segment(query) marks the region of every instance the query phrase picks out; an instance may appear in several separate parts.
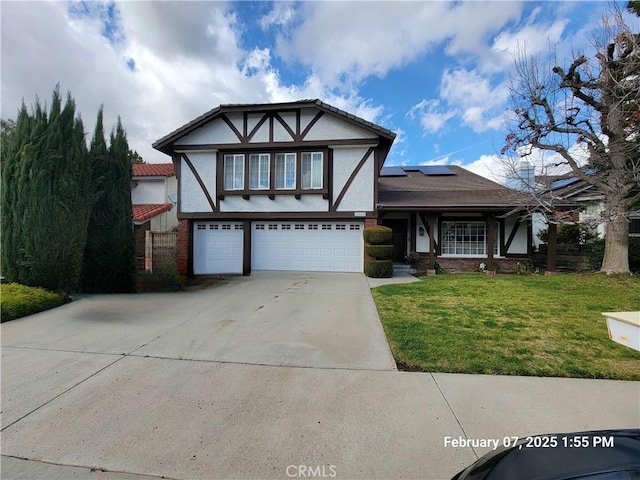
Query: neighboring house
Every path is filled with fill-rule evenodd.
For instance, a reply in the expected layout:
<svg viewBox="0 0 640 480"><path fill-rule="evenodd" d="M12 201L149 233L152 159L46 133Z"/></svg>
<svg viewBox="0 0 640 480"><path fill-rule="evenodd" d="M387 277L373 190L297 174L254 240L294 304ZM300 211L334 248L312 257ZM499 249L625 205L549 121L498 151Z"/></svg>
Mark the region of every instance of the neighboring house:
<svg viewBox="0 0 640 480"><path fill-rule="evenodd" d="M317 100L306 100L279 104L223 105L195 119L154 143L153 147L171 157L178 179L178 272L187 275L230 273L248 274L253 270L280 270L362 272L364 264L363 228L380 223L392 226L399 259L413 249L424 253L425 258L437 256L440 264L447 260L468 267L496 257L526 256L530 243L530 229L515 217L499 218L510 210L510 203L498 199L509 190L458 167L441 167L424 174L420 168L387 170L382 167L395 137L393 132ZM487 252L486 243L492 234L497 246ZM432 245L428 239L431 231L434 239Z"/></svg>
<svg viewBox="0 0 640 480"><path fill-rule="evenodd" d="M178 224L176 204L177 200L177 181L172 163L164 163L162 164L134 164L131 188L134 230L136 245L136 263L139 270L144 269L145 244L146 231L168 232L176 229Z"/></svg>

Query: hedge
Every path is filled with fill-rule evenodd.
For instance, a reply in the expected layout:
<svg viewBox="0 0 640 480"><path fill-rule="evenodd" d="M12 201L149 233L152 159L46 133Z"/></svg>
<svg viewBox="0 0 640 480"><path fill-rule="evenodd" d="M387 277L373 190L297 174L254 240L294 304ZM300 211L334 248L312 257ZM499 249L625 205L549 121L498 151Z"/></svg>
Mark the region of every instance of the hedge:
<svg viewBox="0 0 640 480"><path fill-rule="evenodd" d="M365 242L371 245L388 245L392 243L393 233L391 228L385 227L380 225L377 225L366 228L363 233Z"/></svg>
<svg viewBox="0 0 640 480"><path fill-rule="evenodd" d="M9 283L0 285L1 298L0 305L2 322L13 320L22 317L59 306L67 302L69 298L62 294L51 292L42 288L30 287L16 283Z"/></svg>
<svg viewBox="0 0 640 480"><path fill-rule="evenodd" d="M366 245L365 248L366 254L378 260L389 259L393 257L394 245Z"/></svg>
<svg viewBox="0 0 640 480"><path fill-rule="evenodd" d="M393 260L365 260L365 272L368 277L375 278L391 278L393 271Z"/></svg>

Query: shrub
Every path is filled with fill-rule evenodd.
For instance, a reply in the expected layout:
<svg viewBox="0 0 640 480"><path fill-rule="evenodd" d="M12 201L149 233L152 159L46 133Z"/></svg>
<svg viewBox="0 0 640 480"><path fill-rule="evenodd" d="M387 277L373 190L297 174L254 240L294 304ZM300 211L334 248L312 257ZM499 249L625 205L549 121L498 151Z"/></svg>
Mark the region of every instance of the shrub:
<svg viewBox="0 0 640 480"><path fill-rule="evenodd" d="M388 245L392 243L393 233L391 228L385 227L380 225L377 225L366 228L363 233L365 242L371 245Z"/></svg>
<svg viewBox="0 0 640 480"><path fill-rule="evenodd" d="M0 286L1 296L1 321L3 322L12 320L36 313L62 305L68 301L68 297L62 294L51 292L42 288L30 287L16 283L9 283Z"/></svg>
<svg viewBox="0 0 640 480"><path fill-rule="evenodd" d="M384 260L393 258L393 253L394 249L393 245L366 245L365 248L366 253L377 260Z"/></svg>
<svg viewBox="0 0 640 480"><path fill-rule="evenodd" d="M582 245L596 238L596 233L590 228L586 224L575 223L571 224L558 225L557 230L557 237L556 239L558 244ZM544 243L548 243L548 227L539 231L537 235L540 240Z"/></svg>
<svg viewBox="0 0 640 480"><path fill-rule="evenodd" d="M605 241L603 238L598 238L588 241L585 250L589 259L589 265L592 270L598 270L601 268L604 255ZM640 272L640 237L629 237L629 265L631 273L636 273Z"/></svg>
<svg viewBox="0 0 640 480"><path fill-rule="evenodd" d="M365 272L368 277L375 278L391 278L393 271L393 260L366 260L365 265Z"/></svg>

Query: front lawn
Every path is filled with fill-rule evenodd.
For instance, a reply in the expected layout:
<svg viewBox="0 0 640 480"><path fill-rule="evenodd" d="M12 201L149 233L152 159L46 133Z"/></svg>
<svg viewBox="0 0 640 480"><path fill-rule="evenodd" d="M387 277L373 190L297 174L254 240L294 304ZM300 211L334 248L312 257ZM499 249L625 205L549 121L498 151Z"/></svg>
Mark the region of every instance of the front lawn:
<svg viewBox="0 0 640 480"><path fill-rule="evenodd" d="M605 318L600 313L608 311L640 311L640 278L627 276L610 278L599 274L578 274L551 276L527 275L509 275L487 276L482 274L425 276L420 283L389 285L373 289L373 296L395 359L401 368L431 372L572 377L640 380L640 353L609 340Z"/></svg>
<svg viewBox="0 0 640 480"><path fill-rule="evenodd" d="M28 315L59 306L67 302L65 295L51 292L44 289L25 286L17 283L0 284L0 299L1 321L3 322L19 318Z"/></svg>

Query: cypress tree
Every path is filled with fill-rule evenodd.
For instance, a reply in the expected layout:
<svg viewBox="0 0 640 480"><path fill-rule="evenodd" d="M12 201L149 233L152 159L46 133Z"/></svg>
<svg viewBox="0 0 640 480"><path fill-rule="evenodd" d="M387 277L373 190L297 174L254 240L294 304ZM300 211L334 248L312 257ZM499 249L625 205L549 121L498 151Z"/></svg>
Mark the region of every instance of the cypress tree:
<svg viewBox="0 0 640 480"><path fill-rule="evenodd" d="M132 171L126 134L119 118L116 128L111 132L109 149L104 139L103 112L102 106L99 111L89 153L97 195L89 224L83 271L83 286L86 291L117 292L132 292L135 287L135 264L131 198L130 189Z"/></svg>
<svg viewBox="0 0 640 480"><path fill-rule="evenodd" d="M15 128L3 149L2 236L2 251L3 269L8 280L68 293L76 291L80 275L88 221L93 195L91 174L82 121L76 114L75 102L69 93L63 108L58 86L53 93L49 116L37 99L30 115L22 105L17 118Z"/></svg>

